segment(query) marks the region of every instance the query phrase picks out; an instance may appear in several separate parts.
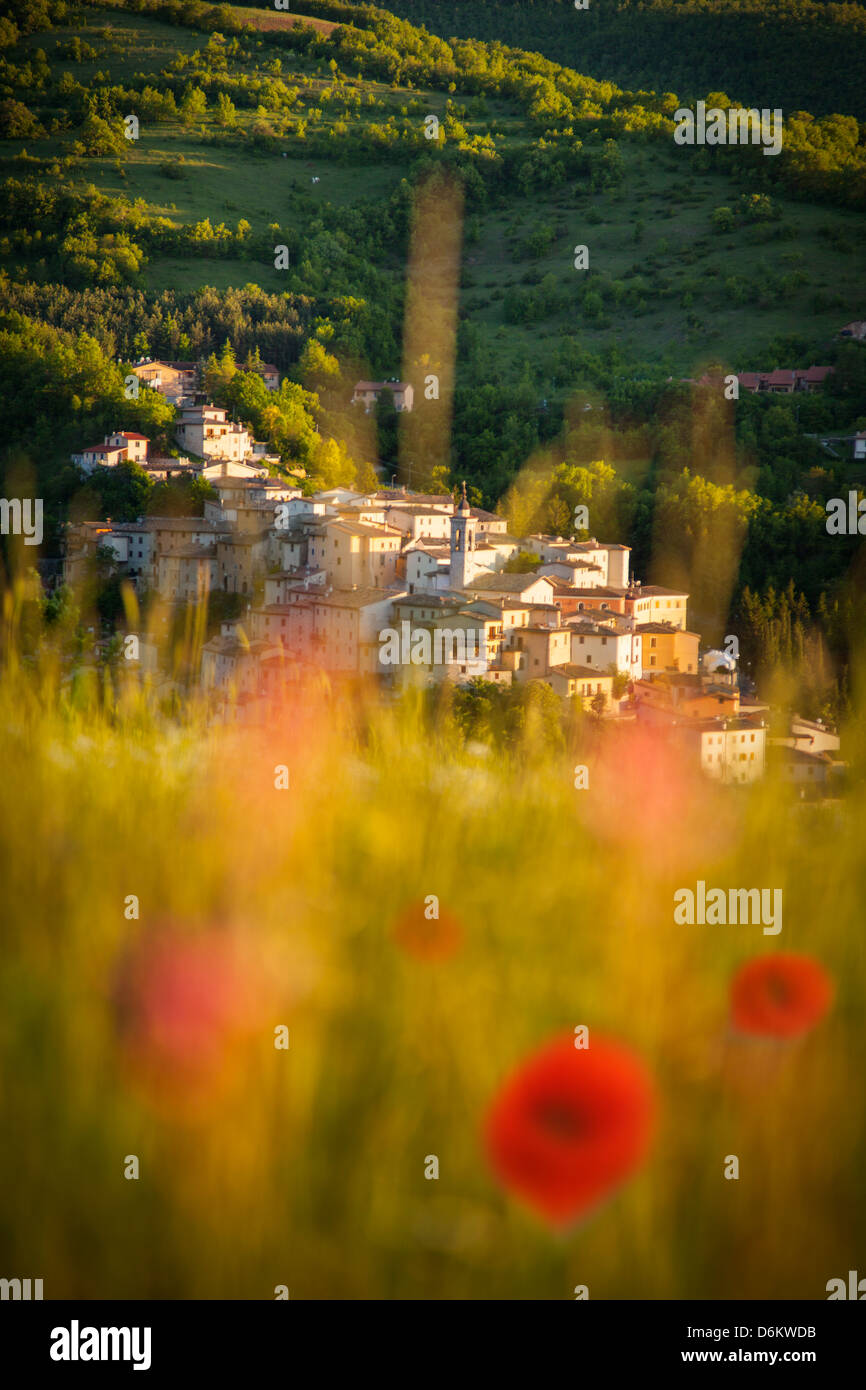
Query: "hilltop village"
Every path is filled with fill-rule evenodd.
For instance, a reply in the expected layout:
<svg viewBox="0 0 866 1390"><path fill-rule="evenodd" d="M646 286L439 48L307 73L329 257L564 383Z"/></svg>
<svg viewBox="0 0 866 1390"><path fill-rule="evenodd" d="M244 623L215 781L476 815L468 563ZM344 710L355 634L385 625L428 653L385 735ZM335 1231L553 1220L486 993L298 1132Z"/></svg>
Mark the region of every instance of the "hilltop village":
<svg viewBox="0 0 866 1390"><path fill-rule="evenodd" d="M839 739L827 726L796 718L770 738L768 705L742 691L735 656L720 650L702 650L700 636L688 627L688 592L639 582L630 572L630 547L589 536L509 535L505 518L468 503L465 487L457 498L384 487L364 493L341 487L305 496L299 480L272 472L277 463L243 426L195 393L195 363L145 363L133 369L150 388L160 390L177 405L176 441L188 454L153 458L146 437L120 430L73 456L85 471L131 459L160 479L189 472L208 481L215 497L204 502L203 516L148 516L129 522L68 523L62 577L74 589L98 554L141 595L155 595L168 615L219 593L236 596L233 615L201 647L196 680L217 706L230 704L239 717L259 718L287 687L319 671L333 680L374 679L387 691L408 682L486 682L503 687L537 680L599 720L644 721L685 741L705 774L727 783L753 783L764 775L770 759L806 794L824 794L840 780ZM413 408L409 383L360 382L354 399L367 410L385 388L396 394L402 410ZM154 641L140 638L135 658L157 683L167 680ZM261 373L272 390L280 375L264 363Z"/></svg>

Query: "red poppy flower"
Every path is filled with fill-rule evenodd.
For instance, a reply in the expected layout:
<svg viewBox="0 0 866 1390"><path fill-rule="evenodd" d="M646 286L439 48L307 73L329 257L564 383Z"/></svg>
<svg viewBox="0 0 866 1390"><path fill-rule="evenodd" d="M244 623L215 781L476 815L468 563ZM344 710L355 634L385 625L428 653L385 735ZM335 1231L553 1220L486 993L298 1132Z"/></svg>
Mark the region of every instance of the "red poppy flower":
<svg viewBox="0 0 866 1390"><path fill-rule="evenodd" d="M124 1059L135 1077L153 1094L186 1095L211 1089L219 1084L233 1042L255 1025L262 983L237 944L216 933L186 938L159 928L152 937L143 937L125 956L118 974L115 1003Z"/></svg>
<svg viewBox="0 0 866 1390"><path fill-rule="evenodd" d="M413 903L405 909L396 922L393 934L398 945L412 955L422 960L440 960L448 958L458 949L462 939L462 930L458 919L448 911L437 907L438 917L427 917L428 908L426 900Z"/></svg>
<svg viewBox="0 0 866 1390"><path fill-rule="evenodd" d="M580 1217L625 1181L647 1156L656 1112L653 1083L641 1060L620 1044L591 1035L588 1049L576 1049L571 1034L555 1040L522 1064L503 1085L487 1117L485 1139L489 1161L501 1182L541 1213L552 1225L565 1225Z"/></svg>
<svg viewBox="0 0 866 1390"><path fill-rule="evenodd" d="M732 1020L734 1027L745 1033L790 1038L804 1034L817 1024L830 1007L834 993L834 985L828 974L817 961L802 955L779 953L756 958L742 965L734 977L731 988Z"/></svg>
<svg viewBox="0 0 866 1390"><path fill-rule="evenodd" d="M707 855L722 854L734 838L735 823L729 803L721 799L685 749L660 728L637 724L618 730L600 743L597 754L591 759L590 784L574 805L592 835L614 846L655 875L684 871L691 863L705 864ZM668 833L660 838L655 832L662 824Z"/></svg>

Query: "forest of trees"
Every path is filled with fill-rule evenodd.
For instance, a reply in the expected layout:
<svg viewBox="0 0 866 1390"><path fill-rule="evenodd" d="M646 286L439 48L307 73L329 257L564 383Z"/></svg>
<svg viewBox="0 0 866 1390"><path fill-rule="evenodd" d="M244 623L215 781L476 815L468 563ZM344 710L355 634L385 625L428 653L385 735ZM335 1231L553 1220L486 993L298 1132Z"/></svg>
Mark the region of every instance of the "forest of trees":
<svg viewBox="0 0 866 1390"><path fill-rule="evenodd" d="M576 12L573 0L502 0L494 5L481 0L395 0L388 9L446 39L455 36L500 41L516 48L532 49L591 76L609 79L628 89L674 90L690 102L710 91L728 91L741 104L808 110L817 115L840 112L866 119L866 95L858 75L866 55L866 15L860 5L819 0L591 0L587 7ZM840 50L847 52L850 61L839 63Z"/></svg>

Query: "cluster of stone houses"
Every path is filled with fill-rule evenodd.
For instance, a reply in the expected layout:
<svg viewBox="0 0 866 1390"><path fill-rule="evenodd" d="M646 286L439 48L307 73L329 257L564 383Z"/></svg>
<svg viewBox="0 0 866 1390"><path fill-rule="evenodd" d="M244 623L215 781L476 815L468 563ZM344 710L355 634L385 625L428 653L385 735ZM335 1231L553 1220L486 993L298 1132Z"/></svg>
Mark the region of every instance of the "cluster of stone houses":
<svg viewBox="0 0 866 1390"><path fill-rule="evenodd" d="M89 446L72 455L72 461L89 474L97 467L113 467L125 461L137 463L152 479L161 480L170 477L206 475L208 465L222 461L265 465L279 463L278 455L270 455L266 444L253 439L247 427L230 419L225 408L202 402L180 406L175 428L175 439L179 447L194 455L192 460L186 453L175 456L153 456L150 451L151 441L142 434L120 431L107 435L101 443Z"/></svg>
<svg viewBox="0 0 866 1390"><path fill-rule="evenodd" d="M203 517L147 516L132 522L103 521L66 524L64 581L74 586L80 582L99 548L112 551L117 568L141 591L153 590L170 603L196 601L214 590L252 595L256 580L265 572L269 562L266 528L274 522L275 507L287 499L300 496L297 487L269 476L266 465L218 459L199 468L199 472L217 492L218 501L206 502Z"/></svg>
<svg viewBox="0 0 866 1390"><path fill-rule="evenodd" d="M207 479L218 496L196 517L150 516L133 521L67 524L63 578L74 587L85 577L98 550L111 552L113 563L138 591L156 593L167 607L200 602L216 591L241 596L241 614L202 646L200 679L205 690L251 712L261 711L289 685L319 671L336 680L375 679L391 689L407 682L468 682L477 678L502 686L538 681L599 717L646 722L685 742L705 774L726 783L751 783L764 775L770 749L783 774L803 791L825 789L838 771L838 739L822 727L801 722L789 738L768 739L768 707L741 695L735 663L722 652L701 652L699 635L688 628L688 592L639 582L630 573L630 548L621 544L540 534L517 538L508 533L506 519L459 499L385 487L366 494L342 487L305 497L294 481L270 475L271 457L226 411L197 397L191 364L142 362L134 368L153 389L162 390L177 406L176 440L193 458L153 459L146 436L122 430L73 457L85 471L131 459L161 477L188 470ZM412 410L411 385L359 381L353 398L370 410L383 389L404 389L397 408ZM525 550L535 557L534 567L519 573L508 562Z"/></svg>
<svg viewBox="0 0 866 1390"><path fill-rule="evenodd" d="M99 443L84 447L72 455L72 461L87 474L99 467L114 467L123 462L135 462L155 480L201 474L207 464L222 460L236 463L279 462L279 458L268 454L266 444L254 440L244 424L230 419L226 410L205 400L200 391L200 366L194 362L171 362L143 359L132 366L131 373L150 389L158 391L175 406L178 416L175 426L175 441L182 453L177 456L153 456L150 451L151 441L142 434L120 430L107 436ZM414 393L411 383L394 380L384 382L358 381L353 389L352 403L363 405L366 412L371 411L384 391L392 392L396 409L401 412L412 412ZM269 390L278 390L280 379L278 368L262 362L257 369Z"/></svg>
<svg viewBox="0 0 866 1390"><path fill-rule="evenodd" d="M638 582L630 574L630 548L616 543L542 535L514 538L503 518L461 500L388 488L363 494L342 487L310 496L248 464L223 459L204 470L219 498L206 503L203 517L146 517L132 523L88 523L68 526L64 577L74 585L99 546L111 549L118 569L140 590L154 590L168 606L199 601L217 590L243 596L241 616L226 622L201 650L202 687L259 712L288 685L319 671L336 680L373 679L390 689L408 682L468 682L476 677L502 686L537 680L600 717L644 721L684 740L707 775L728 783L754 782L766 772L768 707L741 696L735 664L722 652L701 653L699 636L688 628L688 592ZM799 739L776 753L791 780L816 787L826 781L833 753ZM537 557L537 567L522 574L506 569L508 559L527 549Z"/></svg>
<svg viewBox="0 0 866 1390"><path fill-rule="evenodd" d="M156 481L171 477L198 476L212 463L223 460L241 463L279 462L278 457L269 455L265 444L253 439L246 426L229 418L226 409L207 402L200 392L200 366L194 362L168 362L142 359L131 367L131 374L151 390L156 390L175 406L178 416L175 425L175 441L182 453L175 456L156 456L151 453L151 440L139 433L121 431L105 436L101 443L87 446L72 455L72 461L87 474L99 467L113 467L123 462L134 462ZM263 363L256 369L270 391L279 388L279 370L271 364Z"/></svg>

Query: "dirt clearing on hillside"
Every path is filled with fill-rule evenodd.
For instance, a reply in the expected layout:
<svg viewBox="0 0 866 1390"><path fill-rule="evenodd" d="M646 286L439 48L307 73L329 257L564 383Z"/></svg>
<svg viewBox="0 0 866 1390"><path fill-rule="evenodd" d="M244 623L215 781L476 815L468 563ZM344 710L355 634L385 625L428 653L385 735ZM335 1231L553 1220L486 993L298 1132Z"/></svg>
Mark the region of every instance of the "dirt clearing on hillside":
<svg viewBox="0 0 866 1390"><path fill-rule="evenodd" d="M328 35L339 26L334 22L322 20L313 17L290 13L247 9L234 6L227 6L234 17L256 29L264 31L280 30L299 24L308 24L321 33Z"/></svg>

